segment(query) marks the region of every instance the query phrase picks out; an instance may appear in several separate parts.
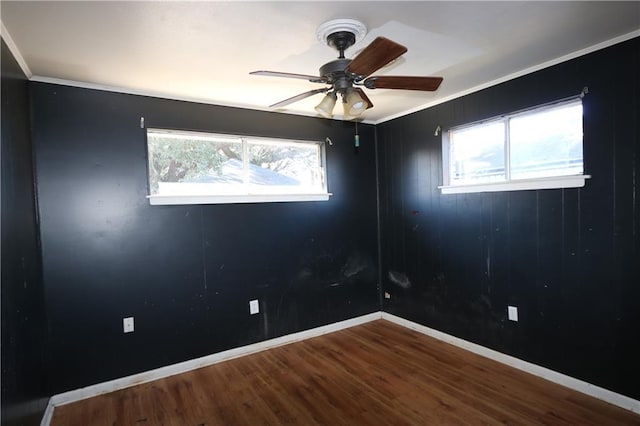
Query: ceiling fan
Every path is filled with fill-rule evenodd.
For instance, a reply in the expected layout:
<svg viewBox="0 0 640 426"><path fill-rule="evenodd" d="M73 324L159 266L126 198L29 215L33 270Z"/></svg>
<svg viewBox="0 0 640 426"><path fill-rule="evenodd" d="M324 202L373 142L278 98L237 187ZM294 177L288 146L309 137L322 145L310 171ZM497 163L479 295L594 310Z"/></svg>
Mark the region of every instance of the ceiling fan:
<svg viewBox="0 0 640 426"><path fill-rule="evenodd" d="M406 47L384 37L378 37L365 48L353 59L345 58L344 51L362 38L366 33L366 26L359 21L348 19L337 19L322 24L317 31L317 38L339 51L338 58L321 66L319 70L319 76L262 70L250 72L254 75L283 77L308 80L313 83L326 84L330 86L308 91L271 105L270 108L279 108L320 93L327 93L322 101L315 107L316 111L325 117L331 118L339 94L342 98L345 118L355 118L367 109L372 108L373 104L362 88L371 89L394 89L428 91L436 91L444 78L440 77L402 76L370 76L376 71L394 61L407 51Z"/></svg>

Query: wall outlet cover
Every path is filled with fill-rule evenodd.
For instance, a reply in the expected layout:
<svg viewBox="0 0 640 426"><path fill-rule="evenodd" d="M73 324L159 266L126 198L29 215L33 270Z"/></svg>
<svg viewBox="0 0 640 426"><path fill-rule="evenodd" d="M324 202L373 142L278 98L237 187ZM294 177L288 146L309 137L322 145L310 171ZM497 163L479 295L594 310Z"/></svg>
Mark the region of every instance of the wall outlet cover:
<svg viewBox="0 0 640 426"><path fill-rule="evenodd" d="M518 311L517 307L512 306L508 306L508 319L512 321L518 321Z"/></svg>
<svg viewBox="0 0 640 426"><path fill-rule="evenodd" d="M249 310L251 315L253 315L259 313L259 304L258 300L251 300L249 303Z"/></svg>
<svg viewBox="0 0 640 426"><path fill-rule="evenodd" d="M123 332L125 333L129 333L134 331L134 317L126 317L128 318L123 318Z"/></svg>

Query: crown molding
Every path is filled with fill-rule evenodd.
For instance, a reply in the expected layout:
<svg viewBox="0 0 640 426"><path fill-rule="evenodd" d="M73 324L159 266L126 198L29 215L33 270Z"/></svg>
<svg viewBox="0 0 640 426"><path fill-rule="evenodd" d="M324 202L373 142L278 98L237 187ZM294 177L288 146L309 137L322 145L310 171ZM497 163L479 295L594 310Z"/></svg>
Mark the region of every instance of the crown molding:
<svg viewBox="0 0 640 426"><path fill-rule="evenodd" d="M34 76L27 64L17 46L13 40L10 34L2 21L0 20L1 31L0 31L2 39L4 40L8 47L10 51L16 60L21 69L29 81Z"/></svg>
<svg viewBox="0 0 640 426"><path fill-rule="evenodd" d="M542 63L504 76L476 86L466 90L458 92L437 100L381 119L374 122L375 125L417 112L467 95L520 77L588 54L640 36L640 29L631 32L579 50L570 53Z"/></svg>

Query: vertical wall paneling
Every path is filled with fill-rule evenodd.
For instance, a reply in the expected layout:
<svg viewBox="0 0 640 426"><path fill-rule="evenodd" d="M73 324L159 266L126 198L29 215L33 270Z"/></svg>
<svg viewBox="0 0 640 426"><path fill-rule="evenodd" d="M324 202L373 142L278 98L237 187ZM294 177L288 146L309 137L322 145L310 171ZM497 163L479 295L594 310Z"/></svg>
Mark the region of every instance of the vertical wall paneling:
<svg viewBox="0 0 640 426"><path fill-rule="evenodd" d="M639 39L634 39L378 126L360 125L361 148L353 149L354 124L38 83L28 83L3 42L2 46L2 424L27 424L40 416L49 395L369 313L379 309L638 399L640 320L640 222ZM335 193L328 202L169 206L149 206L147 195L145 131L138 126L143 115L146 126L275 137L334 141L327 149L329 191ZM584 99L585 173L593 175L584 188L474 194L441 195L437 186L442 184L441 138L434 131L578 94L586 85L590 91ZM122 317L135 316L136 332L122 333ZM507 304L519 307L519 322L507 321ZM261 314L248 315L248 300L259 299Z"/></svg>
<svg viewBox="0 0 640 426"><path fill-rule="evenodd" d="M359 125L361 147L353 151L353 123L261 112L38 83L32 84L34 150L37 169L44 281L50 337L51 393L57 393L366 314L379 310L377 281L377 209L374 126ZM144 117L146 126L177 129L324 141L329 136L334 144L327 147L328 185L333 195L329 201L225 205L150 206L147 200L145 130L140 128L140 117ZM135 317L135 333L122 333L122 317ZM258 299L261 313L249 316L249 300Z"/></svg>
<svg viewBox="0 0 640 426"><path fill-rule="evenodd" d="M8 48L2 39L1 53L2 129L1 133L2 151L1 201L2 205L1 245L2 259L1 271L2 279L1 297L2 351L2 425L21 425L38 424L47 403L45 388L45 368L43 362L45 320L44 303L35 202L31 139L29 129L29 109L28 82Z"/></svg>
<svg viewBox="0 0 640 426"><path fill-rule="evenodd" d="M385 311L638 399L640 344L639 318L640 306L638 228L639 149L638 119L640 38L619 44L419 112L378 125L381 182L382 290L402 294L384 302ZM586 86L590 91L584 99L584 157L586 174L593 175L584 188L443 195L436 188L442 173L440 138L431 136L438 125L445 129L578 94ZM402 268L412 276L410 289L401 289L389 276L391 268ZM519 307L519 322L507 320L507 304ZM419 209L420 220L406 213ZM423 173L430 173L430 179L422 179Z"/></svg>

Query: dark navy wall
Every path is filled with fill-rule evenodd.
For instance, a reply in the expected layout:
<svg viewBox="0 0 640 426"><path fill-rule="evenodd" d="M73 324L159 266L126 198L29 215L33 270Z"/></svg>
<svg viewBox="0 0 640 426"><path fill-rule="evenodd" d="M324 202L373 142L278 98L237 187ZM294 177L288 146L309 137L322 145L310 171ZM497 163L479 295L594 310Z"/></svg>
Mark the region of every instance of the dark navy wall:
<svg viewBox="0 0 640 426"><path fill-rule="evenodd" d="M43 359L43 341L45 326L42 279L41 273L34 191L34 181L31 140L29 129L29 108L28 81L2 39L1 54L1 91L2 95L1 126L2 171L1 180L1 250L2 254L1 273L1 355L2 373L1 384L2 406L2 425L21 425L38 424L47 403Z"/></svg>
<svg viewBox="0 0 640 426"><path fill-rule="evenodd" d="M459 337L635 398L640 398L640 271L640 179L639 116L640 39L635 39L378 126L380 160L383 289L392 296L384 302L384 310ZM584 150L585 172L593 176L584 188L453 195L441 195L437 186L442 184L441 137L433 135L437 125L446 128L578 94L587 85L590 93L584 98ZM519 307L519 323L507 321L507 304Z"/></svg>
<svg viewBox="0 0 640 426"><path fill-rule="evenodd" d="M376 127L360 125L362 148L353 150L353 124L30 82L33 146L36 163L40 228L34 200L27 81L2 44L2 421L43 411L42 397L378 310L375 136L378 140L383 288L392 296L383 303L383 310L638 399L640 298L639 217L639 40L635 39ZM327 147L331 201L324 202L178 206L150 206L146 200L145 132L139 125L141 115L149 126L315 140L331 137L335 145ZM585 172L592 175L585 188L441 196L441 140L432 134L438 125L445 128L577 94L588 85L585 107ZM122 334L122 317L135 316L136 332ZM519 306L520 322L506 320L506 304ZM249 316L248 300L260 299L261 314ZM38 247L38 229L42 240L42 273Z"/></svg>
<svg viewBox="0 0 640 426"><path fill-rule="evenodd" d="M361 147L355 152L353 145L354 123L299 117L38 83L32 87L34 145L37 170L44 278L49 332L50 393L57 393L159 367L286 334L378 311L377 262L377 212L374 126L360 125ZM305 202L227 205L154 206L148 204L144 129L139 128L142 115L147 126L313 140L331 139L334 146L327 146L328 184L333 195L328 202ZM135 333L122 334L122 318L135 316ZM250 317L247 307L250 299L260 300L261 313Z"/></svg>

